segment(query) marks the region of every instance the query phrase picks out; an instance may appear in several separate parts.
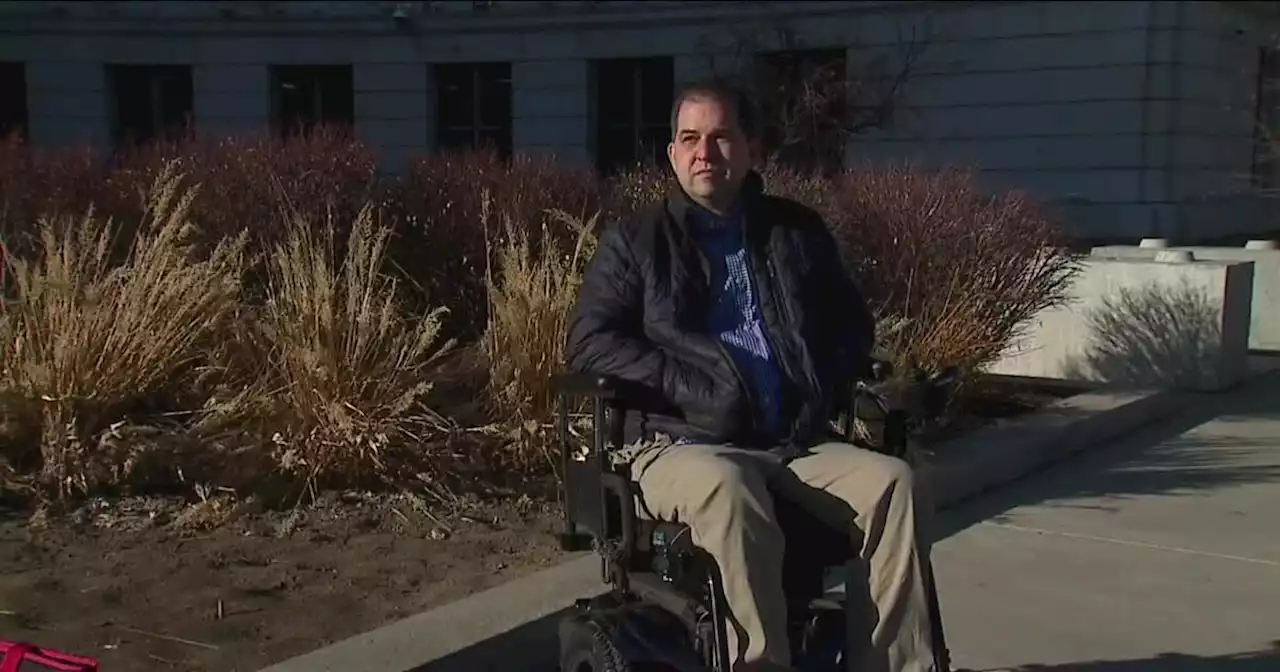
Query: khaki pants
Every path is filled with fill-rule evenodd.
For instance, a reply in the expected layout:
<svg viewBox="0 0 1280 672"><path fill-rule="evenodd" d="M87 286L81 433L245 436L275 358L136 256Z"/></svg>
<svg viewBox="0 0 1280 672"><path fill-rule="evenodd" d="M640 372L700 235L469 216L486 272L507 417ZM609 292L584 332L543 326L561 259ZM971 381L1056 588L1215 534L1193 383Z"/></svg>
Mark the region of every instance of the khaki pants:
<svg viewBox="0 0 1280 672"><path fill-rule="evenodd" d="M728 644L735 671L790 669L790 652L784 615L786 610L781 581L784 546L783 534L775 522L769 487L831 525L847 529L870 580L861 586L849 585L850 599L867 588L876 613L867 660L851 661L850 668L868 672L929 672L933 664L928 609L921 564L927 561L925 547L917 538L917 514L929 507L917 505L910 468L903 461L841 443L820 444L788 460L771 453L723 446L681 445L660 441L631 447L626 451L645 515L689 525L693 542L711 555L720 567L729 617Z"/></svg>

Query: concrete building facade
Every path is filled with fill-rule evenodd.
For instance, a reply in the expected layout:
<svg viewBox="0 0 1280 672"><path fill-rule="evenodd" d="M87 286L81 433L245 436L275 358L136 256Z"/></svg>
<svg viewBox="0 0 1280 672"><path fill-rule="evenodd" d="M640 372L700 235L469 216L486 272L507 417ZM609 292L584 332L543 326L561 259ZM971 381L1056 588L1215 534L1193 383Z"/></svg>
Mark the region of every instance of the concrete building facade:
<svg viewBox="0 0 1280 672"><path fill-rule="evenodd" d="M911 160L924 165L968 164L978 167L992 188L1016 187L1062 207L1074 232L1087 237L1162 236L1191 240L1280 228L1259 189L1280 186L1280 177L1261 152L1258 125L1277 124L1271 87L1280 77L1273 41L1278 23L1271 3L1163 1L1105 2L707 2L621 1L537 2L190 2L157 0L136 2L0 2L0 125L24 128L33 145L111 145L130 133L146 135L165 123L188 120L200 134L249 132L316 119L349 121L391 170L437 148L489 141L516 151L551 151L564 160L588 162L638 139L660 144L673 87L690 78L738 65L758 52L793 49L839 51L850 64L901 59L906 41L922 46L905 91L907 107L891 129L874 131L850 144L846 156L859 161Z"/></svg>

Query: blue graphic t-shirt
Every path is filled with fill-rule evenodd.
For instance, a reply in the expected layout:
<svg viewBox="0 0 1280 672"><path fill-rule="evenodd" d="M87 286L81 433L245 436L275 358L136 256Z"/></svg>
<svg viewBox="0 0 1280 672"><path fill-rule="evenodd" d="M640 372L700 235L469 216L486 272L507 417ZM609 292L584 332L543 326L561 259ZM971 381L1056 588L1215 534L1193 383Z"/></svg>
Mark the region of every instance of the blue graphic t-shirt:
<svg viewBox="0 0 1280 672"><path fill-rule="evenodd" d="M692 234L710 264L711 286L711 308L706 324L708 331L719 338L742 373L764 415L764 428L770 440L780 440L786 432L782 419L782 381L767 339L756 292L747 261L741 216L737 214L722 218L705 211L695 211Z"/></svg>

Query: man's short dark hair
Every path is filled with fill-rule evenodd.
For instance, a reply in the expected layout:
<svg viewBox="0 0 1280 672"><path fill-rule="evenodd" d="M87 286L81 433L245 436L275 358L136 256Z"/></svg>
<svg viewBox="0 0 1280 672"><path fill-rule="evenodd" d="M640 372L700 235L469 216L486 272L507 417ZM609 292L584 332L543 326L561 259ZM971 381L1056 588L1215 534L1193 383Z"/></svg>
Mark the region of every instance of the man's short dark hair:
<svg viewBox="0 0 1280 672"><path fill-rule="evenodd" d="M678 91L673 102L670 119L672 138L676 137L679 131L678 124L678 114L683 104L692 99L712 99L733 109L740 128L749 139L757 139L759 130L758 119L752 99L746 89L732 82L718 78L714 78L686 84Z"/></svg>

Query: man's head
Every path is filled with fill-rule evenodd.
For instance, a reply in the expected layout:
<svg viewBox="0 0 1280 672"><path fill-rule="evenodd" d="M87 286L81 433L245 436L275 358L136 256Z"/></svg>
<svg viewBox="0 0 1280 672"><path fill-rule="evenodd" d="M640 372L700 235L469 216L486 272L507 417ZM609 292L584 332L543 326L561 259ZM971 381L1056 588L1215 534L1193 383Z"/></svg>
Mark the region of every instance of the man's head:
<svg viewBox="0 0 1280 672"><path fill-rule="evenodd" d="M668 148L668 156L678 181L690 198L714 212L723 212L733 205L744 179L755 163L759 148L756 119L748 97L741 91L727 84L712 82L687 86L676 97L671 114L672 140Z"/></svg>

